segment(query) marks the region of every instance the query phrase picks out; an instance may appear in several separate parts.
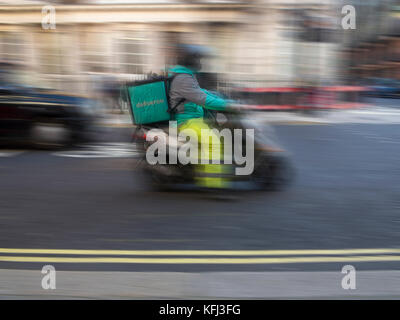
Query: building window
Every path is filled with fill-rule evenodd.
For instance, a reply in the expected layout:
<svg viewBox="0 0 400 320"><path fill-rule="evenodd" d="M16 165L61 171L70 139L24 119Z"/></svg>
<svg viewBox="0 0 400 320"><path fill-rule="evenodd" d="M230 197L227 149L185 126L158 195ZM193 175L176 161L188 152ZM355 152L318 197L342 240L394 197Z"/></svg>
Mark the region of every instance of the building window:
<svg viewBox="0 0 400 320"><path fill-rule="evenodd" d="M26 56L26 47L27 45L23 38L23 36L21 33L11 32L4 32L0 34L0 59L4 61L15 63L20 63L26 60L25 54Z"/></svg>
<svg viewBox="0 0 400 320"><path fill-rule="evenodd" d="M109 55L109 51L107 45L107 37L106 33L102 32L87 32L80 35L81 59L81 67L83 71L88 72L108 72L110 67Z"/></svg>
<svg viewBox="0 0 400 320"><path fill-rule="evenodd" d="M114 47L116 51L115 53L116 59L116 68L120 73L131 74L142 74L148 72L151 55L149 48L149 38L143 33L127 33L122 36L115 39L115 45Z"/></svg>
<svg viewBox="0 0 400 320"><path fill-rule="evenodd" d="M65 50L68 43L68 37L66 34L56 33L38 33L39 38L37 42L38 46L38 58L40 69L42 74L69 74L70 71L66 63L67 59Z"/></svg>

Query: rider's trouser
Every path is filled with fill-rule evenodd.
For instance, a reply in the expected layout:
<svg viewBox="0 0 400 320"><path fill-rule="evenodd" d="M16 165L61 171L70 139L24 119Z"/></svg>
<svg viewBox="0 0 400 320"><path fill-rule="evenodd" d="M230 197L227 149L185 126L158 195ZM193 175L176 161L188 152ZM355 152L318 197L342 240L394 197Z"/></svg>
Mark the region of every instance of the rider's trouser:
<svg viewBox="0 0 400 320"><path fill-rule="evenodd" d="M225 188L229 187L229 179L227 178L228 166L223 165L223 146L220 139L202 118L194 118L186 121L177 128L179 132L186 130L186 134L195 140L198 146L198 153L197 164L195 164L195 181L198 186L209 188Z"/></svg>

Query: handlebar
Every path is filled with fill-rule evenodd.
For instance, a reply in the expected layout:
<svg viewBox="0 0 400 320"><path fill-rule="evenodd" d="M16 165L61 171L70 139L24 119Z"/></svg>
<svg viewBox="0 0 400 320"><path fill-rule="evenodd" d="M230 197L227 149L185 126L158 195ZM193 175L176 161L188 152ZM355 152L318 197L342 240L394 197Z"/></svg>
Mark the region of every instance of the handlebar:
<svg viewBox="0 0 400 320"><path fill-rule="evenodd" d="M233 103L229 103L226 109L226 111L234 113L237 113L245 111L246 109L245 105L235 102Z"/></svg>

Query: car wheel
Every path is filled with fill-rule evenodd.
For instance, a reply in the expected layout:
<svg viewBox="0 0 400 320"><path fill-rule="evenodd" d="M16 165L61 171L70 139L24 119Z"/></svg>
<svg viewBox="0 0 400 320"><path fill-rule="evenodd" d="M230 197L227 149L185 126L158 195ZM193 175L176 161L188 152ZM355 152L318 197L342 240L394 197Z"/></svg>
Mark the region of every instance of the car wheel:
<svg viewBox="0 0 400 320"><path fill-rule="evenodd" d="M66 146L71 142L72 134L70 130L66 125L62 123L43 121L38 121L33 124L30 134L30 139L33 146L39 148L58 148Z"/></svg>

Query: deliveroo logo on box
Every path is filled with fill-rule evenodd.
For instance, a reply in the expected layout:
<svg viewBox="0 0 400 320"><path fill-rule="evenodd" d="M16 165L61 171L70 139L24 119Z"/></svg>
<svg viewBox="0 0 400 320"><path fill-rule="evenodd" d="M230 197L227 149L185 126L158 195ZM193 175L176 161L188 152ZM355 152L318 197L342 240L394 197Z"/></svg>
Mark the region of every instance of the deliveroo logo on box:
<svg viewBox="0 0 400 320"><path fill-rule="evenodd" d="M164 83L160 82L155 83L147 84L139 86L133 88L133 97L136 97L135 106L137 108L150 107L165 104L166 100L165 99L166 92L165 91Z"/></svg>
<svg viewBox="0 0 400 320"><path fill-rule="evenodd" d="M136 107L141 108L139 107L151 106L157 104L162 104L166 101L163 99L160 99L156 100L148 101L138 102L136 105Z"/></svg>

